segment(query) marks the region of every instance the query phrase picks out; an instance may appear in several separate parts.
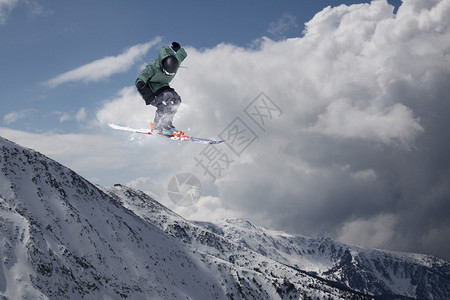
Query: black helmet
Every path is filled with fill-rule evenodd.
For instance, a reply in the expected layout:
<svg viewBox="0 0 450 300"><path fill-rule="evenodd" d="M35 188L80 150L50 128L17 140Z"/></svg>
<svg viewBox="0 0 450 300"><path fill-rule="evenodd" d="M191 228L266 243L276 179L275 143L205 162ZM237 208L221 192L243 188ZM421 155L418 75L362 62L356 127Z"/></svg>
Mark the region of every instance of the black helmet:
<svg viewBox="0 0 450 300"><path fill-rule="evenodd" d="M162 67L165 74L173 76L176 73L179 66L179 63L176 57L172 55L169 56L163 59L162 63Z"/></svg>

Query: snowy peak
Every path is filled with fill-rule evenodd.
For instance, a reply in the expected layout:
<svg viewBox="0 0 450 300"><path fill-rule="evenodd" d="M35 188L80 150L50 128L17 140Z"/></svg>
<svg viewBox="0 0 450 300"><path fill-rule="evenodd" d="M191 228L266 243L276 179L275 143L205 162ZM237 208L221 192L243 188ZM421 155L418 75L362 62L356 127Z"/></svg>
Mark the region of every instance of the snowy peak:
<svg viewBox="0 0 450 300"><path fill-rule="evenodd" d="M407 297L421 299L446 299L450 294L450 262L432 256L371 249L348 245L334 241L328 238L313 238L297 235L292 235L255 226L244 220L226 220L213 224L204 222L198 223L224 237L272 259L312 275L334 282L343 284L353 290L383 298L396 297Z"/></svg>
<svg viewBox="0 0 450 300"><path fill-rule="evenodd" d="M0 138L0 299L182 299L370 299L374 296L387 299L396 298L439 299L449 298L449 263L434 257L367 249L350 246L325 238L310 238L261 228L241 219L226 219L216 223L194 222L184 219L142 192L119 184L111 187L96 186L62 165L34 151Z"/></svg>
<svg viewBox="0 0 450 300"><path fill-rule="evenodd" d="M36 152L19 147L5 140L1 140L1 181L0 200L1 244L0 295L10 299L24 298L77 299L82 298L89 299L139 297L145 295L150 297L175 298L188 295L194 298L203 295L214 295L222 290L217 286L213 288L204 285L211 275L206 272L194 271L200 268L199 263L185 247L162 231L142 220L84 179L68 169ZM191 276L187 276L179 270L185 269Z"/></svg>
<svg viewBox="0 0 450 300"><path fill-rule="evenodd" d="M236 264L249 265L247 261L236 261L233 254L240 253L245 257L251 256L258 259L265 260L269 259L297 271L328 283L334 286L344 286L350 290L382 298L395 297L437 299L449 294L449 286L447 282L450 275L450 266L448 262L431 256L378 250L352 246L337 242L329 238L313 238L276 231L256 226L244 219L224 219L216 223L202 222L190 222L179 217L175 218L159 215L152 207L161 205L147 195L129 188L123 186L103 189L113 195L121 195L123 205L144 216L151 222L173 236L181 240L194 249L200 249L204 252L224 260L232 261ZM130 193L143 195L145 201L134 198L130 202L125 195ZM140 202L148 204L150 210L142 206L130 208ZM252 267L259 269L260 265ZM423 279L417 281L418 276ZM172 217L177 215L171 212Z"/></svg>
<svg viewBox="0 0 450 300"><path fill-rule="evenodd" d="M0 298L7 299L27 298L32 299L181 299L276 299L305 297L318 298L322 294L331 299L345 299L354 296L353 292L336 288L312 277L303 274L241 246L182 218L161 205L143 193L119 185L108 188L98 188L64 166L32 150L26 149L4 139L0 138L0 292Z"/></svg>
<svg viewBox="0 0 450 300"><path fill-rule="evenodd" d="M183 243L202 258L222 270L231 266L238 275L237 279L241 284L239 289L245 288L251 290L243 299L260 299L297 298L301 296L316 297L320 294L333 299L345 299L355 297L359 299L371 298L370 296L341 287L322 279L310 275L267 257L263 255L224 237L215 231L220 227L210 223L201 223L197 224L184 219L162 206L149 196L139 191L120 185L112 187L101 187L104 191L123 205L147 221ZM252 224L244 220L236 220L252 228ZM208 224L208 229L201 225Z"/></svg>

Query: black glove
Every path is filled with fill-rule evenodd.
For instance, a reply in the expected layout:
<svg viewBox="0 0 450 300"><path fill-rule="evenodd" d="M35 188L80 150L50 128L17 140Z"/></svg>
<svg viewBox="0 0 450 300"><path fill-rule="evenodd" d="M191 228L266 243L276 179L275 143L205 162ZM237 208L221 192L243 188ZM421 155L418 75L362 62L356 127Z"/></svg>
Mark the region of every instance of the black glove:
<svg viewBox="0 0 450 300"><path fill-rule="evenodd" d="M172 42L171 47L173 50L173 51L177 52L181 47L179 43L177 42Z"/></svg>

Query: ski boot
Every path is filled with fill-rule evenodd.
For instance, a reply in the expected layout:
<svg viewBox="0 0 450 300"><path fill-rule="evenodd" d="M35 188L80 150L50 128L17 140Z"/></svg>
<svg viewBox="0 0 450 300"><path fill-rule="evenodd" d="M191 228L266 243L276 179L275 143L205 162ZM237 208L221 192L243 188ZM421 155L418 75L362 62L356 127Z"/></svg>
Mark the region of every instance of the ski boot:
<svg viewBox="0 0 450 300"><path fill-rule="evenodd" d="M183 131L178 130L171 124L167 126L160 128L154 128L153 123L151 123L152 133L156 134L161 135L172 137L172 136L176 137L180 137L185 134L184 133Z"/></svg>

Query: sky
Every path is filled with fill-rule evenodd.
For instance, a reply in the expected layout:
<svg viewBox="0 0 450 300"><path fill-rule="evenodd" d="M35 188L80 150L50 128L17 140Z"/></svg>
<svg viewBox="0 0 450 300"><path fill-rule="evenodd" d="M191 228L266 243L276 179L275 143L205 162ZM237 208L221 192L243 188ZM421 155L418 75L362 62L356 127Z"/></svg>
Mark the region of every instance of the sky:
<svg viewBox="0 0 450 300"><path fill-rule="evenodd" d="M62 163L94 183L105 185L120 183L146 191L162 203L189 220L214 220L224 218L244 218L258 225L308 236L325 236L354 245L429 254L450 259L450 185L449 134L450 96L448 92L450 77L450 0L358 1L265 1L176 1L172 3L143 1L62 1L0 0L0 136L36 150ZM181 143L159 138L111 130L108 122L145 129L153 119L155 108L146 105L135 90L134 81L144 66L156 57L159 47L178 41L188 54L172 84L183 100L173 123L193 136L227 139L227 143L215 146ZM198 201L187 206L175 205L168 196L168 183L179 174L191 174L200 180L202 192Z"/></svg>

